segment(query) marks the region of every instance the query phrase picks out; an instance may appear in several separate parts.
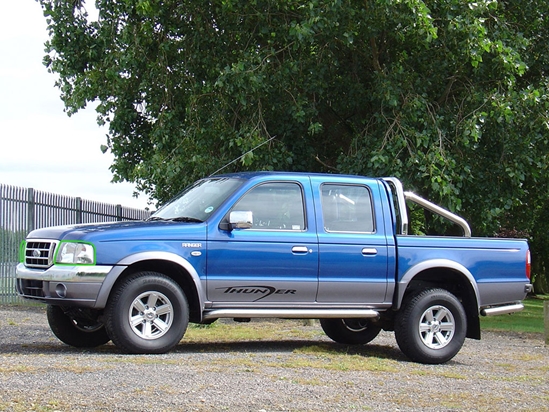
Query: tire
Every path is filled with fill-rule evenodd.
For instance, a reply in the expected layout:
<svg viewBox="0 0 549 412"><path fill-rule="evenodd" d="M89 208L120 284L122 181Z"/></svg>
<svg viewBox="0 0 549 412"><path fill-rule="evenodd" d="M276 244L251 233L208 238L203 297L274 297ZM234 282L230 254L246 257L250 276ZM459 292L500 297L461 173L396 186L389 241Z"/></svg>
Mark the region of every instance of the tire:
<svg viewBox="0 0 549 412"><path fill-rule="evenodd" d="M365 344L370 342L378 335L381 330L381 328L373 324L371 320L367 319L356 319L320 319L321 326L326 335L336 342L343 344Z"/></svg>
<svg viewBox="0 0 549 412"><path fill-rule="evenodd" d="M47 319L50 327L55 336L63 342L71 346L81 348L88 348L100 346L110 341L110 338L107 333L104 324L90 318L82 317L70 317L60 306L47 305Z"/></svg>
<svg viewBox="0 0 549 412"><path fill-rule="evenodd" d="M156 272L139 272L125 279L114 289L105 309L107 331L112 340L118 348L127 353L138 353L155 354L168 352L178 344L186 331L189 320L189 313L187 300L183 292L177 283L168 277Z"/></svg>
<svg viewBox="0 0 549 412"><path fill-rule="evenodd" d="M414 361L427 364L439 364L449 361L460 351L466 337L467 323L465 310L459 300L451 293L443 289L427 289L407 299L396 316L395 323L395 336L399 347L404 354Z"/></svg>

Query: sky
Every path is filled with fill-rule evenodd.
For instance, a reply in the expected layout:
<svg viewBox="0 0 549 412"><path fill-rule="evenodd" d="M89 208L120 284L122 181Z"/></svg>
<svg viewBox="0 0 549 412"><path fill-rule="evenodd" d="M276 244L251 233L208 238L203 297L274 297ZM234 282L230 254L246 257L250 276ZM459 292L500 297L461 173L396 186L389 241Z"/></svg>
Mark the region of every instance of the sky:
<svg viewBox="0 0 549 412"><path fill-rule="evenodd" d="M39 4L34 0L0 0L2 11L0 15L0 183L85 199L137 208L147 208L147 195L141 194L137 199L133 196L135 185L128 183L111 183L112 175L109 169L113 159L112 153L103 154L100 149L101 144L106 144L107 127L97 126L94 108L88 108L69 117L64 111L64 105L60 98L60 91L54 86L56 75L49 73L42 63L44 53L44 43L47 39L46 22Z"/></svg>

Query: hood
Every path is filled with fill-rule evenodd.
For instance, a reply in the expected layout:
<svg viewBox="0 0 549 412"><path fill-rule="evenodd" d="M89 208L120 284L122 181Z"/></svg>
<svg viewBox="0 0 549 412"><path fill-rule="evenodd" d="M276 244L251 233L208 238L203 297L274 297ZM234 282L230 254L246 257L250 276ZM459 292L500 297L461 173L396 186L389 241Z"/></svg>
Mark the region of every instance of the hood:
<svg viewBox="0 0 549 412"><path fill-rule="evenodd" d="M183 237L202 238L205 236L206 223L195 223L164 221L125 221L123 222L115 222L58 226L39 229L30 232L26 239L79 240L90 242L115 241L133 240L177 240Z"/></svg>

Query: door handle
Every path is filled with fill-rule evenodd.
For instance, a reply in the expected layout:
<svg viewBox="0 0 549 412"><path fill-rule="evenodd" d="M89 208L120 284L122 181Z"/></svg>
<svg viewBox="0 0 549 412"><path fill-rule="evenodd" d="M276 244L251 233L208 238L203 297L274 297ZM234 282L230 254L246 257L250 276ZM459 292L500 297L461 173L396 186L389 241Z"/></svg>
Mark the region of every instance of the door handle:
<svg viewBox="0 0 549 412"><path fill-rule="evenodd" d="M308 247L304 246L295 246L292 248L292 252L295 253L308 253L309 251Z"/></svg>
<svg viewBox="0 0 549 412"><path fill-rule="evenodd" d="M377 255L377 251L378 252L376 248L363 248L362 251L362 255L367 256Z"/></svg>

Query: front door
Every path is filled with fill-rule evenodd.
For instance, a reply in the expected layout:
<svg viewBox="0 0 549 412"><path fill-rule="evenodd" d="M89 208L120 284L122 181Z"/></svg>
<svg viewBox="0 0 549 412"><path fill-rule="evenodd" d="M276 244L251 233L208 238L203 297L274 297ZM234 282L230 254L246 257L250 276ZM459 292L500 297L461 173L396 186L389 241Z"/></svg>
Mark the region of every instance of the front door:
<svg viewBox="0 0 549 412"><path fill-rule="evenodd" d="M246 306L253 307L274 305L281 307L298 303L313 303L316 297L318 281L318 247L312 205L307 205L304 199L311 198L309 178L293 181L283 181L260 183L249 190L238 200L227 215L226 220L231 212L251 212L253 217L251 228L224 230L217 228L211 230L208 242L207 277L207 291L208 299L214 307Z"/></svg>

